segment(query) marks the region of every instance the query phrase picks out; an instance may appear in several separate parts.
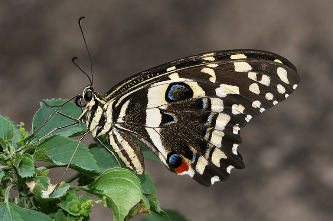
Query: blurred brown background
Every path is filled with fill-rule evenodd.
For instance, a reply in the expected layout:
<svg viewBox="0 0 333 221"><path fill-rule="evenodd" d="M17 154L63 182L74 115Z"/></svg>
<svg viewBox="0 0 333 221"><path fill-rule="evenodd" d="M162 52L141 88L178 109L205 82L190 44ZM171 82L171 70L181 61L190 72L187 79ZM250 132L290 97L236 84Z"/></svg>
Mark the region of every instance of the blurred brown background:
<svg viewBox="0 0 333 221"><path fill-rule="evenodd" d="M84 1L0 0L0 102L1 114L12 119L17 124L22 121L30 128L34 113L39 107L39 101L48 98L68 98L81 92L88 83L87 78L70 62L73 56L79 56L79 64L89 72L89 62L77 23L78 18L84 14L87 18L82 23L92 56L94 71L94 85L100 93L104 93L117 82L138 72L172 60L199 53L225 49L253 48L271 51L286 57L297 67L301 78L300 86L290 98L253 120L242 132L243 143L239 149L246 163L246 169L233 171L230 180L207 188L186 177L177 176L167 171L162 164L148 162L148 170L155 180L160 201L163 207L177 209L191 220L246 220L250 221L267 220L273 221L292 220L296 221L333 220L333 168L332 127L333 62L333 1L325 0L292 1L288 0L220 1L152 1L117 0ZM93 206L92 220L111 220L111 214L107 209Z"/></svg>

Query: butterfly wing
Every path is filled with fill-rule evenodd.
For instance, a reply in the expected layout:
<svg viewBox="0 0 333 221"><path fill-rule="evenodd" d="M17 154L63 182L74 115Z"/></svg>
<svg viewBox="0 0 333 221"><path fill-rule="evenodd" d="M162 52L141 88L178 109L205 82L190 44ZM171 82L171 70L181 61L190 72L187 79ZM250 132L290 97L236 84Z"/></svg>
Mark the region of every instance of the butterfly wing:
<svg viewBox="0 0 333 221"><path fill-rule="evenodd" d="M242 141L238 131L247 124L252 118L287 98L297 86L299 79L296 69L290 62L282 57L272 53L255 50L233 50L208 53L194 56L168 63L138 74L118 84L104 96L113 111L112 118L114 123L109 133L110 141L118 154L128 166L138 173L142 173L144 169L143 156L135 140L139 140L148 146L161 160L168 169L178 174L186 174L205 186L209 186L218 181L226 180L229 176L231 169L235 168L240 169L245 167L237 148Z"/></svg>

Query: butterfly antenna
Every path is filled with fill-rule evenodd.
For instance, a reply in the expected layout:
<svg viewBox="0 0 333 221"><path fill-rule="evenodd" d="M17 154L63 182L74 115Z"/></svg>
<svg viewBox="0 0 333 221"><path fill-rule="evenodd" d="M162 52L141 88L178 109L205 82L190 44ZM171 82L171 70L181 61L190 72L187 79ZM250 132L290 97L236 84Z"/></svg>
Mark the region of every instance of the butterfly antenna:
<svg viewBox="0 0 333 221"><path fill-rule="evenodd" d="M72 60L73 64L83 73L87 76L92 86L92 81L88 74L74 61L79 58L77 57L73 57Z"/></svg>
<svg viewBox="0 0 333 221"><path fill-rule="evenodd" d="M85 16L83 16L79 18L78 22L79 26L84 42L89 58L90 62L91 78L73 61L73 59L76 60L73 57L72 62L88 77L92 87L93 83L93 76L92 61L91 57L86 41L85 37L81 24L81 20L85 18Z"/></svg>

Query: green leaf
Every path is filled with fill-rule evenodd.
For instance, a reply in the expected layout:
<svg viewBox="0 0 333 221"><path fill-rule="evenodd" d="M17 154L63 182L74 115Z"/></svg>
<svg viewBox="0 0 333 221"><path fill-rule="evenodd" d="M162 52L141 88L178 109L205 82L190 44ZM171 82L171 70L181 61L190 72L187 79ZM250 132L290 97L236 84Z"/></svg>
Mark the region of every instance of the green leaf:
<svg viewBox="0 0 333 221"><path fill-rule="evenodd" d="M34 155L34 159L40 161L48 162L52 163L52 160L48 157L47 152L48 151L44 148L37 148L35 151Z"/></svg>
<svg viewBox="0 0 333 221"><path fill-rule="evenodd" d="M72 102L67 102L64 106L60 107L50 107L46 106L44 102L41 102L41 107L36 113L33 120L33 131L37 130L54 111L54 110L58 110L60 112L75 118L78 118L83 111ZM47 123L36 133L39 138L43 136L55 128L63 126L68 125L75 122L74 120L68 118L57 113L54 113L49 119ZM86 125L82 123L81 124L54 131L52 134L56 134L66 136L71 136L75 134L82 133L86 130ZM44 101L49 105L58 105L62 104L67 100L56 99L58 100L53 99Z"/></svg>
<svg viewBox="0 0 333 221"><path fill-rule="evenodd" d="M181 221L189 221L188 219L177 211L173 210L165 210L167 214L169 217L170 218L166 219L162 217L155 213L151 214L153 215L148 215L144 217L141 221L162 221L166 220Z"/></svg>
<svg viewBox="0 0 333 221"><path fill-rule="evenodd" d="M2 148L1 148L0 149L2 152L2 149L3 148L6 146L6 144L5 140L1 137L0 138L0 148L1 146ZM1 124L0 126L1 128Z"/></svg>
<svg viewBox="0 0 333 221"><path fill-rule="evenodd" d="M42 213L32 210L22 208L10 203L4 203L0 208L0 220L5 221L21 221L19 220L26 221L34 221L39 220L48 221L52 221L52 219L48 216Z"/></svg>
<svg viewBox="0 0 333 221"><path fill-rule="evenodd" d="M149 201L151 211L152 211L158 215L158 216L164 218L161 220L168 220L168 221L171 219L168 216L168 215L165 211L161 209L160 204L158 200L156 195L152 194L147 194L146 196Z"/></svg>
<svg viewBox="0 0 333 221"><path fill-rule="evenodd" d="M84 190L102 199L105 198L108 206L112 211L114 220L117 221L123 221L126 216L132 207L136 205L141 199L142 193L140 186L140 181L133 172L127 169L119 168L114 168L108 170L103 173L92 183L86 186L84 186Z"/></svg>
<svg viewBox="0 0 333 221"><path fill-rule="evenodd" d="M13 139L15 132L15 125L9 120L5 118L3 118L0 114L0 137L2 138L1 145L2 147L4 143L2 142L11 141Z"/></svg>
<svg viewBox="0 0 333 221"><path fill-rule="evenodd" d="M143 193L148 194L154 194L156 197L156 188L155 188L153 179L150 177L148 172L145 172L145 173L141 175L137 175L141 182L141 187L143 191Z"/></svg>
<svg viewBox="0 0 333 221"><path fill-rule="evenodd" d="M55 198L59 198L65 195L67 191L71 186L69 183L61 183L63 184L59 185L59 187L55 190L53 192L50 196L50 197Z"/></svg>
<svg viewBox="0 0 333 221"><path fill-rule="evenodd" d="M36 152L39 153L35 155L35 160L44 160L49 159L57 165L62 166L67 165L72 157L77 146L78 142L66 137L60 136L53 136L42 141L40 145L37 147ZM100 170L96 163L96 161L91 153L89 153L89 150L82 145L84 144L80 144L71 163L70 167L81 172L85 174L96 175ZM43 154L46 153L46 156Z"/></svg>
<svg viewBox="0 0 333 221"><path fill-rule="evenodd" d="M15 165L21 177L29 177L33 176L35 172L34 170L35 168L34 161L33 157L29 154L25 154L23 155L17 154L17 156L16 160Z"/></svg>
<svg viewBox="0 0 333 221"><path fill-rule="evenodd" d="M57 221L61 221L66 220L66 215L62 209L59 209L55 215L55 220Z"/></svg>
<svg viewBox="0 0 333 221"><path fill-rule="evenodd" d="M90 149L90 153L93 154L94 157L97 162L97 165L100 167L101 171L104 171L111 168L119 167L119 166L114 156L110 153L103 147L97 142L96 143L96 147L94 147ZM123 165L121 159L120 161L122 165L122 166L126 167L124 164ZM107 145L109 148L110 146L110 150L112 150L111 146Z"/></svg>
<svg viewBox="0 0 333 221"><path fill-rule="evenodd" d="M66 196L65 200L63 200L61 204L63 209L69 213L70 214L74 216L80 216L80 205L81 203L76 196L77 195L71 194L70 194Z"/></svg>
<svg viewBox="0 0 333 221"><path fill-rule="evenodd" d="M79 197L81 198L79 200L75 194L68 194L64 200L62 200L61 204L63 209L73 216L77 216L77 217L81 216L85 216L85 217L89 216L90 210L93 204L93 200L89 200L89 199L83 196Z"/></svg>

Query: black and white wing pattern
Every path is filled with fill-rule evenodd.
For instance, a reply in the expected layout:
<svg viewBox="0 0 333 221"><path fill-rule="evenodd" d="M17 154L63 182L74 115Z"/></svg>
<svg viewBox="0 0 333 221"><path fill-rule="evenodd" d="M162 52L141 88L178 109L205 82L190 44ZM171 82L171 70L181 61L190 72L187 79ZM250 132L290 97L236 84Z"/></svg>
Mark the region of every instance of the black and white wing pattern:
<svg viewBox="0 0 333 221"><path fill-rule="evenodd" d="M104 103L103 109L107 117L93 131L93 136L108 135L108 140L125 164L137 173L143 173L144 165L142 153L136 141L141 141L155 153L166 167L171 171L181 175L187 174L202 185L209 186L216 182L228 179L232 168L241 169L245 167L242 158L238 151L238 147L241 142L240 131L252 118L286 99L296 88L299 82L297 71L293 64L286 59L276 54L264 51L254 50L232 50L207 53L181 59L147 70L131 77L119 83L103 96Z"/></svg>

